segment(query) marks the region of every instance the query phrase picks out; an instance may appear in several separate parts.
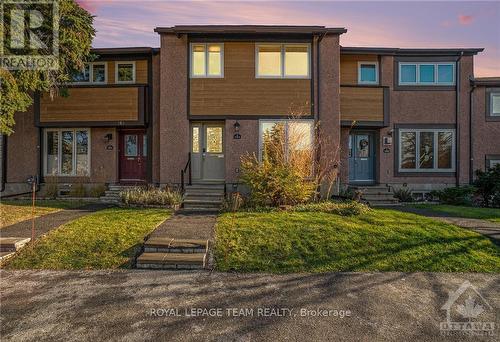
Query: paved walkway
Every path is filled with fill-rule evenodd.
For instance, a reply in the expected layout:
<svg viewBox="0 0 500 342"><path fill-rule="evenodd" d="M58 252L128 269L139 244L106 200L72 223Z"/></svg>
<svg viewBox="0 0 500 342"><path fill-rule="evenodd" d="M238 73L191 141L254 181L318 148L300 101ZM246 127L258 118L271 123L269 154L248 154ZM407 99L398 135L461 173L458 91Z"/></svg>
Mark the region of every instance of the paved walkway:
<svg viewBox="0 0 500 342"><path fill-rule="evenodd" d="M70 221L93 212L110 207L110 204L96 203L92 203L75 209L67 209L35 218L36 237L38 237ZM31 237L32 221L29 219L0 229L0 237Z"/></svg>
<svg viewBox="0 0 500 342"><path fill-rule="evenodd" d="M280 275L169 271L8 271L0 270L0 300L2 304L0 315L0 333L3 341L69 341L78 340L103 341L321 341L495 341L499 334L499 317L494 317L500 306L499 275L492 274L414 273L337 273ZM466 281L470 281L493 309L480 302L485 311L475 320L485 322L493 320L496 325L496 337L484 336L469 337L460 335L449 337L441 336L440 325L446 318L446 311L440 308L447 302L449 293L457 290ZM473 292L468 292L456 302L462 305L470 293L478 303L482 300ZM313 316L317 309L333 310L326 316ZM246 316L244 311L227 311L232 308L247 309ZM210 308L213 316L205 316ZM343 318L338 317L341 311L345 314Z"/></svg>
<svg viewBox="0 0 500 342"><path fill-rule="evenodd" d="M166 237L182 239L194 239L213 240L215 227L217 215L211 214L175 214L157 227L151 235L151 237Z"/></svg>
<svg viewBox="0 0 500 342"><path fill-rule="evenodd" d="M456 217L447 213L437 212L423 208L417 208L409 206L400 206L392 208L393 209L413 213L428 217L464 228L470 229L488 237L496 244L500 245L500 224L485 220L469 218Z"/></svg>

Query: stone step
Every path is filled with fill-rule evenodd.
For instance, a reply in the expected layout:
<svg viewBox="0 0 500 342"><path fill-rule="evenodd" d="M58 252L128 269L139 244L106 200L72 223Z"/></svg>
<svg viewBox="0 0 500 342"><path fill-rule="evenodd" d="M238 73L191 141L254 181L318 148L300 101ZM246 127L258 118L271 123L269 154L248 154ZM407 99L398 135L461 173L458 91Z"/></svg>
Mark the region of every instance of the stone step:
<svg viewBox="0 0 500 342"><path fill-rule="evenodd" d="M18 250L28 243L31 239L30 238L12 237L0 237L0 252L14 252Z"/></svg>
<svg viewBox="0 0 500 342"><path fill-rule="evenodd" d="M395 206L399 206L403 205L399 202L397 201L378 201L374 202L369 202L369 205L372 207L378 207Z"/></svg>
<svg viewBox="0 0 500 342"><path fill-rule="evenodd" d="M186 186L186 190L195 190L193 189L200 190L214 190L223 191L224 189L224 185L222 184L192 184L194 185L190 185Z"/></svg>
<svg viewBox="0 0 500 342"><path fill-rule="evenodd" d="M218 198L222 198L224 197L224 193L222 192L211 192L199 191L201 192L195 191L197 192L191 191L186 191L184 194L185 197L189 196L190 197L207 197Z"/></svg>
<svg viewBox="0 0 500 342"><path fill-rule="evenodd" d="M393 193L382 193L380 194L363 194L361 197L366 200L368 201L375 200L391 200L395 199Z"/></svg>
<svg viewBox="0 0 500 342"><path fill-rule="evenodd" d="M206 257L206 253L148 253L144 252L138 257L136 263L136 268L147 269L202 269L205 267Z"/></svg>
<svg viewBox="0 0 500 342"><path fill-rule="evenodd" d="M188 214L186 215L195 214L214 214L219 213L220 209L218 208L207 208L202 207L198 208L183 208L176 213L181 214Z"/></svg>
<svg viewBox="0 0 500 342"><path fill-rule="evenodd" d="M219 205L219 207L222 203L222 200L212 199L207 200L199 199L186 199L182 202L185 204L196 205L200 204L201 205Z"/></svg>
<svg viewBox="0 0 500 342"><path fill-rule="evenodd" d="M151 253L206 253L208 249L208 240L182 239L171 238L165 237L153 237L144 242L144 252Z"/></svg>

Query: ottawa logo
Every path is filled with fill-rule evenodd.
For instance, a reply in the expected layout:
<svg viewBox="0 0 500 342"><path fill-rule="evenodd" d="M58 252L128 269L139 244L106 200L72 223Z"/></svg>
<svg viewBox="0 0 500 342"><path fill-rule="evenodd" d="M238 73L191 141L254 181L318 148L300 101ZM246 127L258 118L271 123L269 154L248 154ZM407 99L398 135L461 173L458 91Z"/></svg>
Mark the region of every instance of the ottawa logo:
<svg viewBox="0 0 500 342"><path fill-rule="evenodd" d="M495 311L487 301L469 281L465 281L456 291L450 293L448 300L440 309L446 310L446 321L440 323L441 335L456 335L479 336L491 336L495 335Z"/></svg>

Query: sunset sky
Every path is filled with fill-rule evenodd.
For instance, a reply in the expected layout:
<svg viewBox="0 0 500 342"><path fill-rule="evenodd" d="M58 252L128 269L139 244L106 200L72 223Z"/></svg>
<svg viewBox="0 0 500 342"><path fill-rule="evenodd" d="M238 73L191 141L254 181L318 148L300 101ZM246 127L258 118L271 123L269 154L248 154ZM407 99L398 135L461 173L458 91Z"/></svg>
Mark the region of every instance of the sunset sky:
<svg viewBox="0 0 500 342"><path fill-rule="evenodd" d="M341 45L346 46L411 47L484 47L485 51L476 58L475 71L476 76L500 76L500 1L443 1L439 2L421 1L417 2L403 1L343 1L254 1L250 2L222 1L112 0L77 0L80 4L94 15L97 34L93 47L159 46L159 36L152 30L158 26L167 26L193 24L253 24L286 25L324 25L330 27L344 27L348 29L347 33L341 36Z"/></svg>

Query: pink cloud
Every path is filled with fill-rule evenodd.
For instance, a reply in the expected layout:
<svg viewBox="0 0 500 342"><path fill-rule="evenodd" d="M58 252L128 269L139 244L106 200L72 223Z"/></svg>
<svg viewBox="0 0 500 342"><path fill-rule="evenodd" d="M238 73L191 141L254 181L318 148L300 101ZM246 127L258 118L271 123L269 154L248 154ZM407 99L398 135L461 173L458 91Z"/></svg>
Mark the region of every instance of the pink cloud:
<svg viewBox="0 0 500 342"><path fill-rule="evenodd" d="M472 15L460 15L458 16L458 20L460 24L461 25L469 25L473 22L474 18Z"/></svg>
<svg viewBox="0 0 500 342"><path fill-rule="evenodd" d="M99 1L91 0L76 0L76 1L80 7L84 8L84 9L93 14L96 14L97 10L99 6Z"/></svg>

